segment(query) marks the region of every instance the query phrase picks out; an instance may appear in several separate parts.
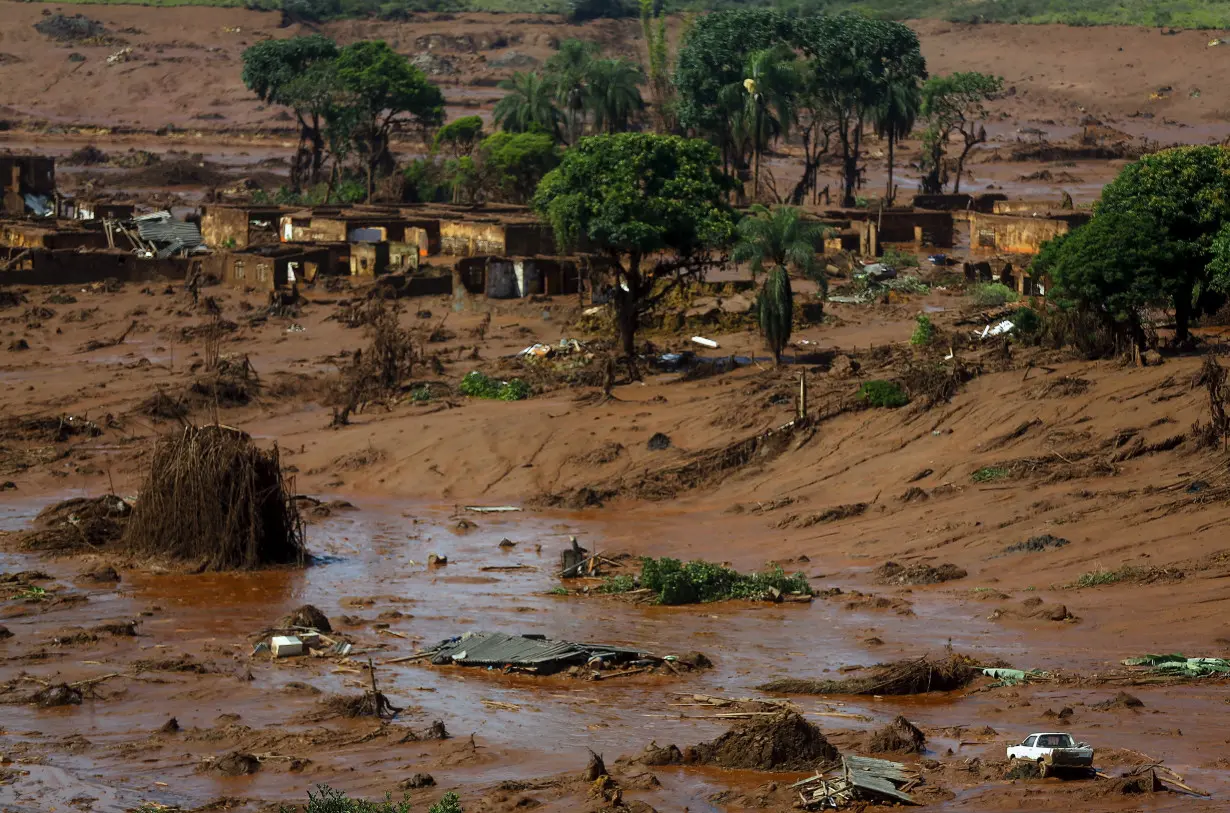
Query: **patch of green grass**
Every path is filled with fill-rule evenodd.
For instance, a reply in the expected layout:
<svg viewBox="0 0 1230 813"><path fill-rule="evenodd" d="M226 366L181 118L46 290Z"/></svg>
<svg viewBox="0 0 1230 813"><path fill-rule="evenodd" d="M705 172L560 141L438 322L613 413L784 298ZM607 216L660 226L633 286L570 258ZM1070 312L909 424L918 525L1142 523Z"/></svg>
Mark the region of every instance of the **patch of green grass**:
<svg viewBox="0 0 1230 813"><path fill-rule="evenodd" d="M863 383L856 395L856 399L872 407L893 408L898 408L909 404L909 397L901 387L896 383L880 380L872 380Z"/></svg>
<svg viewBox="0 0 1230 813"><path fill-rule="evenodd" d="M986 308L999 307L1017 300L1019 295L1005 284L993 282L978 285L973 288L970 294L971 298L976 306Z"/></svg>
<svg viewBox="0 0 1230 813"><path fill-rule="evenodd" d="M635 579L632 575L624 574L606 578L598 588L598 593L610 594L625 593L636 589L636 584Z"/></svg>
<svg viewBox="0 0 1230 813"><path fill-rule="evenodd" d="M48 595L47 591L43 588L39 586L30 586L16 594L16 598L20 600L35 601L42 601L46 599Z"/></svg>
<svg viewBox="0 0 1230 813"><path fill-rule="evenodd" d="M412 390L410 394L411 400L416 403L424 403L432 401L432 393L429 387L424 386Z"/></svg>
<svg viewBox="0 0 1230 813"><path fill-rule="evenodd" d="M1011 474L1010 470L1004 467L988 466L980 468L971 474L971 480L976 483L987 483L1009 478Z"/></svg>
<svg viewBox="0 0 1230 813"><path fill-rule="evenodd" d="M699 560L686 563L667 557L656 559L645 557L642 561L642 572L638 584L658 594L658 603L670 605L701 603L731 599L765 599L774 589L784 594L798 594L811 595L812 591L805 575L801 573L786 574L779 565L764 571L742 574L720 565Z"/></svg>
<svg viewBox="0 0 1230 813"><path fill-rule="evenodd" d="M472 397L509 401L523 400L529 396L530 392L529 386L523 381L515 378L508 381L502 381L494 379L479 371L472 371L464 377L459 387L462 394Z"/></svg>
<svg viewBox="0 0 1230 813"><path fill-rule="evenodd" d="M566 588L562 586L558 586L551 588L548 592L549 595L561 596L565 596L570 595L570 591Z"/></svg>

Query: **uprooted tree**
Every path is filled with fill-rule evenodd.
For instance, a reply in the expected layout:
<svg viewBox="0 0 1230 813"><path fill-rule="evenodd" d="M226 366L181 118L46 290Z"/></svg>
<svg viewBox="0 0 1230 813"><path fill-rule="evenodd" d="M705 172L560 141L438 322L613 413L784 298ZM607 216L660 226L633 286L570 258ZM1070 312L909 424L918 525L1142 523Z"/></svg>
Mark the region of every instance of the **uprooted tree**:
<svg viewBox="0 0 1230 813"><path fill-rule="evenodd" d="M248 569L277 564L304 564L305 556L302 521L284 480L277 448L268 451L258 448L248 434L222 425L190 426L160 439L154 449L148 474L124 531L123 544L132 553L193 565L203 570Z"/></svg>
<svg viewBox="0 0 1230 813"><path fill-rule="evenodd" d="M569 249L583 245L610 258L614 277L611 294L616 305L621 346L629 360L635 356L635 336L640 317L683 281L696 279L717 262L715 254L729 240L733 228L730 212L723 199L728 184L718 168L718 152L704 141L647 134L629 133L584 138L564 154L561 164L540 182L533 206L553 227L558 244Z"/></svg>

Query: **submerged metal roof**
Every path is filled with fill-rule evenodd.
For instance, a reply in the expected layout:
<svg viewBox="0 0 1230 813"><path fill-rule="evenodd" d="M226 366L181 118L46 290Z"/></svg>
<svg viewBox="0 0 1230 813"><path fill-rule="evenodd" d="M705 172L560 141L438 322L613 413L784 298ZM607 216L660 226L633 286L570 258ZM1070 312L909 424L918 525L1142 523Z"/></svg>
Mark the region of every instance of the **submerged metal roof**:
<svg viewBox="0 0 1230 813"><path fill-rule="evenodd" d="M599 644L586 644L548 639L541 635L513 635L491 632L468 632L460 637L446 640L430 650L432 664L456 663L461 665L492 666L561 667L569 664L583 663L596 656L609 658L618 661L635 659L644 653L639 649Z"/></svg>

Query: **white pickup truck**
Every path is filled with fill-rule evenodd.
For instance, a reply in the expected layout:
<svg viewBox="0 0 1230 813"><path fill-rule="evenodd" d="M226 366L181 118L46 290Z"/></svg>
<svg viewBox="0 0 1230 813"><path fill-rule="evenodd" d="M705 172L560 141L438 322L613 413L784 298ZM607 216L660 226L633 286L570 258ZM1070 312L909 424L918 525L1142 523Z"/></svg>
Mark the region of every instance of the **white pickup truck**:
<svg viewBox="0 0 1230 813"><path fill-rule="evenodd" d="M1009 760L1018 760L1037 763L1044 778L1055 769L1074 768L1082 768L1087 769L1092 767L1094 750L1085 743L1076 743L1069 733L1036 733L1029 736L1020 744L1007 747L1007 756Z"/></svg>

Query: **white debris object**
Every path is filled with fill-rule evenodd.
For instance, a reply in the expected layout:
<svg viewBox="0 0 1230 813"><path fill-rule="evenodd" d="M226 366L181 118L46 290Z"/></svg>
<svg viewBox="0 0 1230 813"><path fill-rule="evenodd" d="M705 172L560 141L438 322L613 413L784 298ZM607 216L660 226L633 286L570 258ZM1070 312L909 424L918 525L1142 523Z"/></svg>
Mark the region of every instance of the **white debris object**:
<svg viewBox="0 0 1230 813"><path fill-rule="evenodd" d="M313 632L308 632L306 633L302 633L297 636L303 646L307 648L319 648L321 639L319 633Z"/></svg>
<svg viewBox="0 0 1230 813"><path fill-rule="evenodd" d="M270 646L273 656L277 658L299 655L303 653L304 646L302 641L297 636L275 636L271 639Z"/></svg>
<svg viewBox="0 0 1230 813"><path fill-rule="evenodd" d="M719 347L719 345L716 341L698 336L690 337L692 342L708 348L715 349Z"/></svg>

